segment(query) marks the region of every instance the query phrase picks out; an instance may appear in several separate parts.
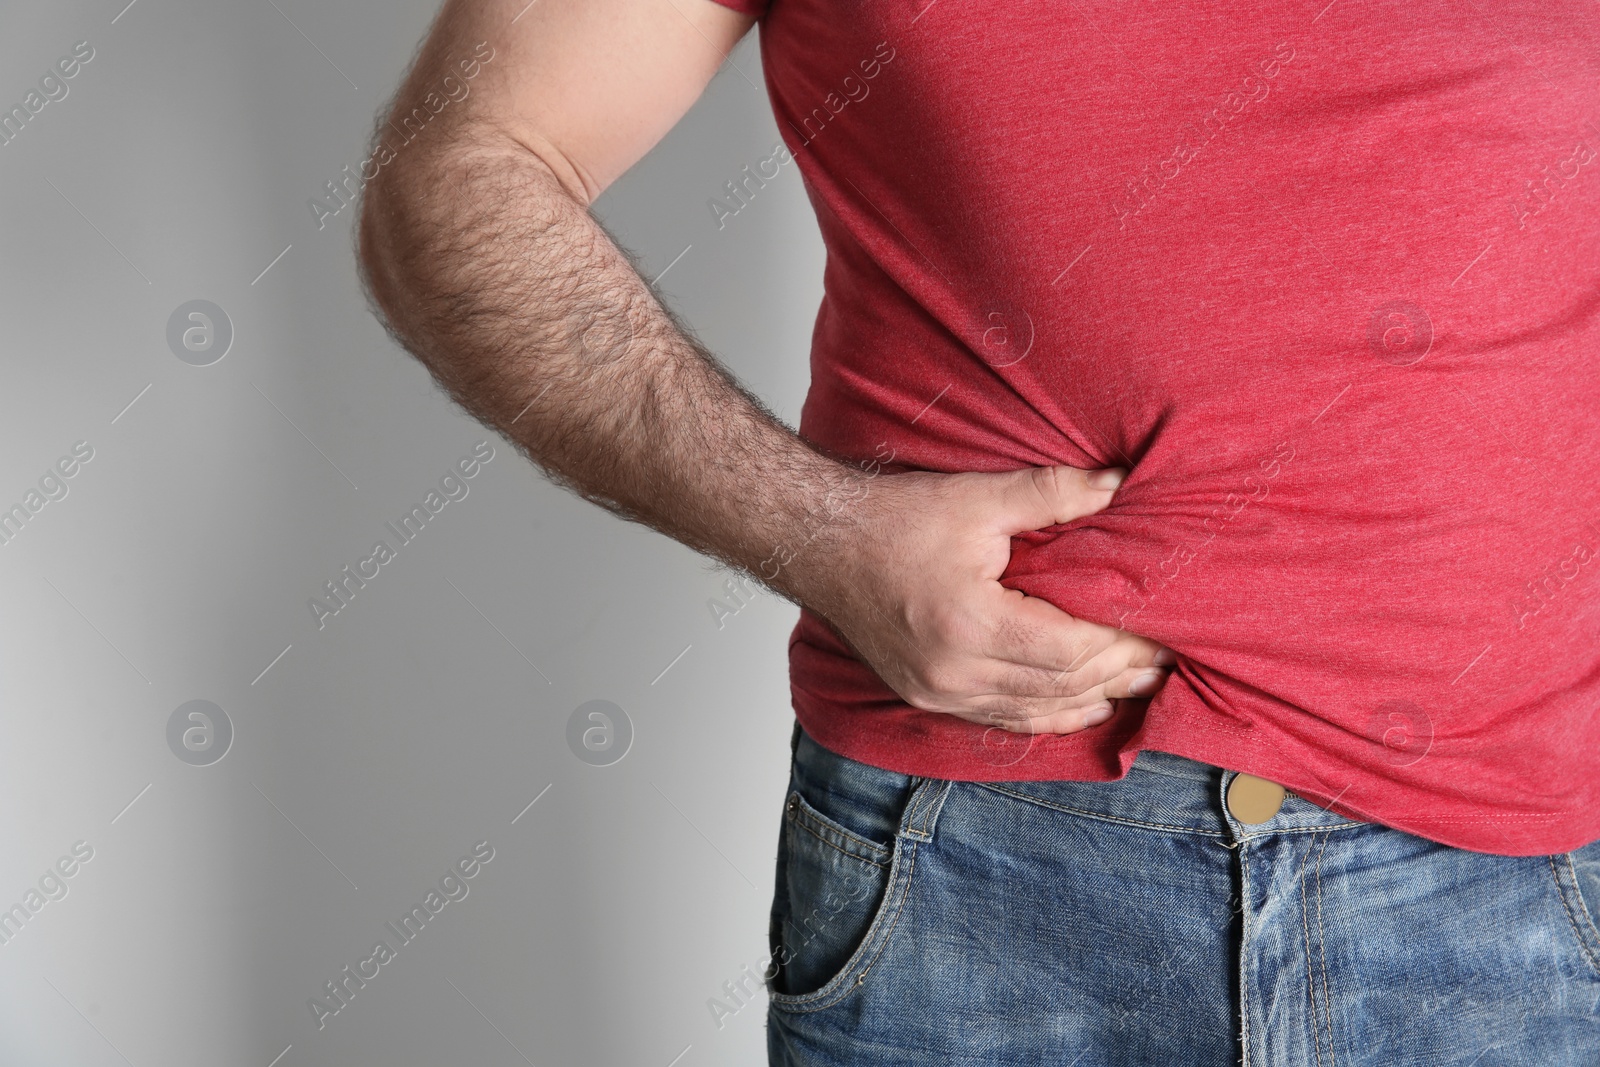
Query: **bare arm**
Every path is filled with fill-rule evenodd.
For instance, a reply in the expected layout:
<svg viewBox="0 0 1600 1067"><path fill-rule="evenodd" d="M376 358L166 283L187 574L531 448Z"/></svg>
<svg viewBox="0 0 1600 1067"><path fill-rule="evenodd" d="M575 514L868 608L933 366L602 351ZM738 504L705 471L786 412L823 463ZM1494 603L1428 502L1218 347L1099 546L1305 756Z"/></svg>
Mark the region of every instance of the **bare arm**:
<svg viewBox="0 0 1600 1067"><path fill-rule="evenodd" d="M691 105L752 20L707 0L553 0L447 3L397 100L395 126L468 55L485 56L465 98L448 106L368 184L360 224L361 261L370 293L390 328L467 410L511 439L552 477L588 499L752 574L829 619L889 683L917 706L964 715L1051 716L1052 728L1081 728L1084 708L1118 695L1157 651L1149 642L1073 620L1046 604L998 586L1012 534L1103 508L1111 495L1068 467L1005 475L870 475L822 455L778 421L679 326L586 209L594 197L658 141ZM775 553L799 530L817 534L792 560ZM974 552L973 513L988 538Z"/></svg>
<svg viewBox="0 0 1600 1067"><path fill-rule="evenodd" d="M494 102L509 94L507 68L547 63L540 41L561 0L541 0L515 26L520 43L497 46L460 111L440 113L452 126L427 129L369 184L361 225L361 252L372 293L395 333L473 415L504 433L556 479L591 500L745 570L754 571L799 523L817 520L828 494L852 478L849 469L818 454L775 419L679 326L586 209L614 174L582 157L574 159ZM672 72L674 80L709 79L719 56L665 0L652 0L650 34L688 34L693 64ZM705 0L694 0L705 34L729 48L751 20ZM640 4L568 4L564 19L604 19L604 9ZM638 129L627 154L642 155L661 122ZM603 73L630 60L609 54L597 60ZM444 55L470 55L474 40L461 42ZM677 86L678 98L693 101L685 86Z"/></svg>

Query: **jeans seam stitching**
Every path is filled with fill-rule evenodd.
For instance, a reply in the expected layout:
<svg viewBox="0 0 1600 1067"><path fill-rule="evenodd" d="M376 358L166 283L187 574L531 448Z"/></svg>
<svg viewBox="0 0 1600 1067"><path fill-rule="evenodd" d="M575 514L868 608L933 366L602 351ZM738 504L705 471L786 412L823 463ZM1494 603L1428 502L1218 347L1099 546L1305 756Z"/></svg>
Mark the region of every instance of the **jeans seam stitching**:
<svg viewBox="0 0 1600 1067"><path fill-rule="evenodd" d="M855 853L839 846L839 844L826 838L797 814L794 819L795 825L809 834L826 846L846 857L876 866L881 869L886 868L888 864ZM853 840L861 840L850 835Z"/></svg>
<svg viewBox="0 0 1600 1067"><path fill-rule="evenodd" d="M859 836L839 825L820 824L813 826L812 813L822 814L804 800L797 790L791 794L799 798L806 807L797 807L792 817L793 822L823 843L845 855L886 868L887 863L864 856L858 856L823 836L821 830L839 834L847 840L855 842L868 849L874 854L888 855L892 850L892 846L883 846Z"/></svg>
<svg viewBox="0 0 1600 1067"><path fill-rule="evenodd" d="M893 914L888 927L883 933L875 950L853 982L845 982L854 968L845 969L833 982L841 983L843 988L816 1002L781 1004L776 996L769 997L769 1002L775 1009L799 1014L823 1010L835 1006L862 984L862 980L885 950L903 910L910 888L918 851L916 843L911 841L908 845L909 853L905 877L900 881L900 893L893 907ZM892 883L885 892L892 891L896 888Z"/></svg>
<svg viewBox="0 0 1600 1067"><path fill-rule="evenodd" d="M1587 920L1585 924L1594 932L1596 944L1600 944L1600 924L1595 923L1596 918L1590 911L1581 893L1581 886L1571 852L1567 852L1562 856L1570 873L1576 899L1583 918Z"/></svg>
<svg viewBox="0 0 1600 1067"><path fill-rule="evenodd" d="M1312 941L1309 929L1309 906L1306 877L1311 851L1315 844L1314 838L1303 858L1299 877L1301 893L1302 919L1305 948L1308 1003L1311 1015L1314 1051L1318 1067L1322 1067L1323 1060L1321 1046L1321 1025L1317 1010L1315 970L1312 955Z"/></svg>
<svg viewBox="0 0 1600 1067"><path fill-rule="evenodd" d="M1221 832L1161 823L1149 822L1075 808L1004 789L993 783L977 781L976 785L1004 796L1065 813L1078 815L1124 825L1192 834L1223 839L1226 835Z"/></svg>
<svg viewBox="0 0 1600 1067"><path fill-rule="evenodd" d="M1558 896L1578 944L1581 955L1593 970L1600 974L1600 964L1588 942L1568 899L1569 891L1556 865L1556 855L1548 855L1547 859L1558 890ZM1569 854L1563 856L1573 873L1574 885L1576 885L1576 873Z"/></svg>
<svg viewBox="0 0 1600 1067"><path fill-rule="evenodd" d="M1323 976L1324 1012L1326 1017L1329 1042L1329 1059L1330 1067L1336 1067L1336 1057L1331 1006L1331 986L1326 963L1326 939L1323 919L1322 900L1321 868L1327 844L1331 837L1331 831L1324 838L1318 852L1318 858L1314 874L1317 898L1318 934L1318 950L1319 962Z"/></svg>
<svg viewBox="0 0 1600 1067"><path fill-rule="evenodd" d="M1376 825L1363 822L1347 822L1323 826L1295 827L1285 827L1253 832L1246 832L1239 837L1240 842L1280 835L1316 834L1325 831L1341 830Z"/></svg>
<svg viewBox="0 0 1600 1067"><path fill-rule="evenodd" d="M1236 847L1236 854L1240 863L1241 881L1241 931L1239 985L1241 1013L1241 1067L1250 1067L1251 1052L1250 1035L1249 985L1250 915L1250 878L1245 845L1241 840Z"/></svg>
<svg viewBox="0 0 1600 1067"><path fill-rule="evenodd" d="M937 788L937 785L926 785L915 792L911 800L912 810L906 824L905 834L922 841L931 840L931 834L924 828L918 827L918 822L923 816L925 811L931 808L932 797ZM934 783L935 779L923 778L921 783Z"/></svg>

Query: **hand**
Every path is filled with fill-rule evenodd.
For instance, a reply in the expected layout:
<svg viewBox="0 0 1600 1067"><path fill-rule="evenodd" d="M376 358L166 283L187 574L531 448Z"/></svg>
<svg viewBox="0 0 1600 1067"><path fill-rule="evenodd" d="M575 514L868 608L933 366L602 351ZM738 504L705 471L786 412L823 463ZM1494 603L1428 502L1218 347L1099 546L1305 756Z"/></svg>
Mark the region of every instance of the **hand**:
<svg viewBox="0 0 1600 1067"><path fill-rule="evenodd" d="M998 473L901 473L867 478L825 531L793 563L803 569L801 602L827 619L880 678L913 707L1021 733L1072 733L1110 718L1115 698L1147 698L1161 689L1175 656L1156 642L1115 628L1077 619L1048 602L1002 586L999 581L1009 561L1011 536L1095 513L1108 505L1126 472L1053 466Z"/></svg>

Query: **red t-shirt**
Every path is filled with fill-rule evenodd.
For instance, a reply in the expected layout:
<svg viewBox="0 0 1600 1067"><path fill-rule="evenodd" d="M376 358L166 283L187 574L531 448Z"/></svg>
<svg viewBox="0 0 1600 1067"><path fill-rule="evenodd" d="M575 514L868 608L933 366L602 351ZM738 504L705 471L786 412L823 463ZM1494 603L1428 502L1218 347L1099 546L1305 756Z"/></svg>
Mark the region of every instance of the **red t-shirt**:
<svg viewBox="0 0 1600 1067"><path fill-rule="evenodd" d="M906 705L814 614L804 611L790 643L793 706L804 727L828 749L898 772L968 780L1121 778L1144 747L1261 775L1335 811L1468 849L1519 856L1564 851L1600 838L1600 103L1600 7L1576 0L1358 5L1350 0L962 5L950 0L721 0L761 19L766 84L785 144L741 181L749 198L793 153L828 252L801 433L822 446L865 461L892 455L897 470L996 471L1051 464L1132 469L1110 508L1091 517L1017 537L1003 582L1080 617L1152 637L1182 657L1160 695L1082 733L1022 739Z"/></svg>

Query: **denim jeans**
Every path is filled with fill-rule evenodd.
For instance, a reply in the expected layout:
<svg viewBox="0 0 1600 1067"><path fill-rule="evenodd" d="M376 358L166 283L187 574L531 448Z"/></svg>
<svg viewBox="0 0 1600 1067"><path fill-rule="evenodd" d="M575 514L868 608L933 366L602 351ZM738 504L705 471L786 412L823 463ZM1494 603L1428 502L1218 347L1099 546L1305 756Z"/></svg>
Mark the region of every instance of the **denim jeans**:
<svg viewBox="0 0 1600 1067"><path fill-rule="evenodd" d="M1464 851L1374 824L1351 821L1292 794L1269 822L1241 825L1223 805L1233 772L1164 753L1144 751L1123 780L976 783L914 777L861 764L825 750L797 727L772 908L768 1049L772 1065L966 1065L1338 1067L1598 1067L1600 1059L1600 842L1561 856L1509 857Z"/></svg>

